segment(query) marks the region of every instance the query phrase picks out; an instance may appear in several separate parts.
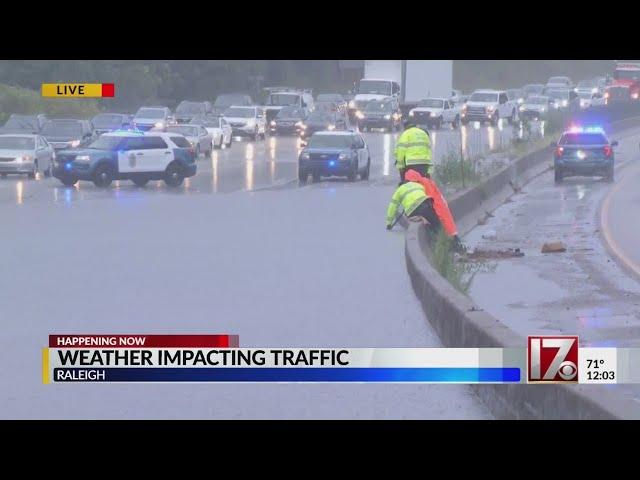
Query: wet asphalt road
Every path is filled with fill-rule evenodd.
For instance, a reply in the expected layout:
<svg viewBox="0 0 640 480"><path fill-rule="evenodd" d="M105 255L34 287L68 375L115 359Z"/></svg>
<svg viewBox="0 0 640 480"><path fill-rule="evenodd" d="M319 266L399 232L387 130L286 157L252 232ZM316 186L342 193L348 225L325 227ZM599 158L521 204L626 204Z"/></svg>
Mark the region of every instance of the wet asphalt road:
<svg viewBox="0 0 640 480"><path fill-rule="evenodd" d="M55 179L0 178L0 218L2 222L0 296L3 325L0 348L0 363L12 367L0 370L0 413L3 418L489 418L490 414L465 385L171 385L41 385L40 380L40 350L50 333L237 333L243 346L334 346L371 347L440 346L439 340L427 324L407 277L403 254L404 232L384 230L384 212L397 180L392 154L394 141L390 134L366 133L373 161L370 181L353 183L329 179L315 185L298 187L295 138L271 138L257 144L236 141L230 150L215 151L211 158L198 160L199 173L174 191L155 181L142 190L125 181L103 191L86 182L66 188ZM506 143L510 129L466 130L468 150ZM460 132L443 131L433 134L436 162L460 137Z"/></svg>

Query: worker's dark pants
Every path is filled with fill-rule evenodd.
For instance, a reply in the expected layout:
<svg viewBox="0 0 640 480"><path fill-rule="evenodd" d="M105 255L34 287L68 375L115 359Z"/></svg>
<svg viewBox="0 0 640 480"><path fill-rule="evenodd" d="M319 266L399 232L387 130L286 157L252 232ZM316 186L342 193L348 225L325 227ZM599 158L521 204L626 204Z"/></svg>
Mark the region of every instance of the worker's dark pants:
<svg viewBox="0 0 640 480"><path fill-rule="evenodd" d="M405 180L405 172L409 169L411 169L421 174L422 176L426 176L429 168L429 164L420 164L416 165L410 165L403 169L399 169L400 179L400 183L404 182Z"/></svg>
<svg viewBox="0 0 640 480"><path fill-rule="evenodd" d="M429 198L422 203L411 213L410 217L420 216L425 218L429 223L427 227L430 234L431 240L435 240L436 236L442 228L442 225L437 215L434 210L433 205L433 200Z"/></svg>

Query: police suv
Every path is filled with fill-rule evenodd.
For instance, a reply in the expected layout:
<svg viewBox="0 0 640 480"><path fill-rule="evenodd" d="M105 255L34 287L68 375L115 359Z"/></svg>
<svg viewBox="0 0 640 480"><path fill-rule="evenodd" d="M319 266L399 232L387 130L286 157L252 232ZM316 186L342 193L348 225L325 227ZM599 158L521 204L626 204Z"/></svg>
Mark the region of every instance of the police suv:
<svg viewBox="0 0 640 480"><path fill-rule="evenodd" d="M167 185L173 187L181 185L184 179L196 175L195 152L185 137L180 134L161 132L117 131L103 135L87 147L82 149L62 150L57 153L52 174L65 185L70 186L74 185L80 180L93 181L97 187L107 187L115 180L132 180L138 187L144 187L151 180L164 180Z"/></svg>

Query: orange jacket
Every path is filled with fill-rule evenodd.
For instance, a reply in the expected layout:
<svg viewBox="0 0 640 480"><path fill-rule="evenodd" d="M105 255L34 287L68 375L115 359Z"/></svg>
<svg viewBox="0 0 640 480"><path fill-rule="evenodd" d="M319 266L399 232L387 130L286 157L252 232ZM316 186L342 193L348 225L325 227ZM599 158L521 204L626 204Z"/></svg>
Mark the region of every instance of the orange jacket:
<svg viewBox="0 0 640 480"><path fill-rule="evenodd" d="M405 179L408 181L419 183L423 185L426 195L433 199L433 204L434 210L440 221L447 235L452 236L457 235L457 228L446 200L439 189L436 183L432 179L424 177L419 173L414 170L410 169L405 172Z"/></svg>

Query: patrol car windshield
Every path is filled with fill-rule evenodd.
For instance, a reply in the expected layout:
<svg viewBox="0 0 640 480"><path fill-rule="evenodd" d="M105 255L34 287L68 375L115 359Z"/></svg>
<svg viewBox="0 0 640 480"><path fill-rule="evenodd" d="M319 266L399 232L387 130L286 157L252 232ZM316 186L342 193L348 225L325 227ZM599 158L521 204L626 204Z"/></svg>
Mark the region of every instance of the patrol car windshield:
<svg viewBox="0 0 640 480"><path fill-rule="evenodd" d="M391 82L385 81L363 80L360 83L358 93L364 94L392 95L391 86Z"/></svg>
<svg viewBox="0 0 640 480"><path fill-rule="evenodd" d="M225 111L224 115L227 117L246 118L251 118L255 117L255 110L252 108L230 108Z"/></svg>
<svg viewBox="0 0 640 480"><path fill-rule="evenodd" d="M277 117L280 118L300 118L304 116L302 110L298 108L290 107L284 107L278 112Z"/></svg>
<svg viewBox="0 0 640 480"><path fill-rule="evenodd" d="M498 101L498 94L496 93L487 93L477 92L472 94L469 100L473 102L492 102L497 103Z"/></svg>
<svg viewBox="0 0 640 480"><path fill-rule="evenodd" d="M614 79L639 80L640 76L640 70L616 70L614 73Z"/></svg>
<svg viewBox="0 0 640 480"><path fill-rule="evenodd" d="M535 97L529 97L526 103L536 105L546 105L549 103L549 99L546 97L537 97L533 96Z"/></svg>
<svg viewBox="0 0 640 480"><path fill-rule="evenodd" d="M195 127L183 126L170 126L165 129L169 132L175 133L179 133L186 136L197 136L197 128Z"/></svg>
<svg viewBox="0 0 640 480"><path fill-rule="evenodd" d="M308 147L313 148L351 148L353 140L353 136L349 135L312 135L308 143Z"/></svg>
<svg viewBox="0 0 640 480"><path fill-rule="evenodd" d="M229 107L235 104L243 104L245 100L245 95L229 94L218 95L214 104L214 105L218 107Z"/></svg>
<svg viewBox="0 0 640 480"><path fill-rule="evenodd" d="M146 108L142 108L137 111L136 118L141 118L160 119L164 118L166 112L162 109Z"/></svg>
<svg viewBox="0 0 640 480"><path fill-rule="evenodd" d="M435 99L427 99L425 100L421 100L418 104L419 107L436 108L443 108L443 100Z"/></svg>
<svg viewBox="0 0 640 480"><path fill-rule="evenodd" d="M9 128L18 129L38 129L37 120L35 117L24 116L12 115L3 127Z"/></svg>
<svg viewBox="0 0 640 480"><path fill-rule="evenodd" d="M182 113L193 114L204 113L204 105L200 103L194 102L181 102L176 109L176 113Z"/></svg>
<svg viewBox="0 0 640 480"><path fill-rule="evenodd" d="M118 136L103 135L90 144L87 148L91 149L102 150L108 150L110 151L117 150L122 141L123 141L124 137Z"/></svg>
<svg viewBox="0 0 640 480"><path fill-rule="evenodd" d="M604 135L600 133L567 133L562 136L560 141L560 145L607 145L608 141Z"/></svg>
<svg viewBox="0 0 640 480"><path fill-rule="evenodd" d="M274 106L295 106L300 104L300 99L299 95L293 94L270 94L267 101L267 105Z"/></svg>
<svg viewBox="0 0 640 480"><path fill-rule="evenodd" d="M17 136L13 137L0 137L0 149L13 150L33 150L35 147L35 142L34 138L30 137L22 137Z"/></svg>
<svg viewBox="0 0 640 480"><path fill-rule="evenodd" d="M122 116L114 114L102 114L95 116L92 120L93 125L98 128L103 127L120 126L122 123Z"/></svg>
<svg viewBox="0 0 640 480"><path fill-rule="evenodd" d="M310 123L321 123L332 122L335 118L330 114L331 113L314 111L314 112L310 114L307 120Z"/></svg>
<svg viewBox="0 0 640 480"><path fill-rule="evenodd" d="M389 103L377 102L371 102L366 105L364 111L369 112L389 112L393 111L393 105Z"/></svg>
<svg viewBox="0 0 640 480"><path fill-rule="evenodd" d="M43 135L58 136L73 136L82 137L82 129L80 123L70 122L47 122L43 127L41 132Z"/></svg>

